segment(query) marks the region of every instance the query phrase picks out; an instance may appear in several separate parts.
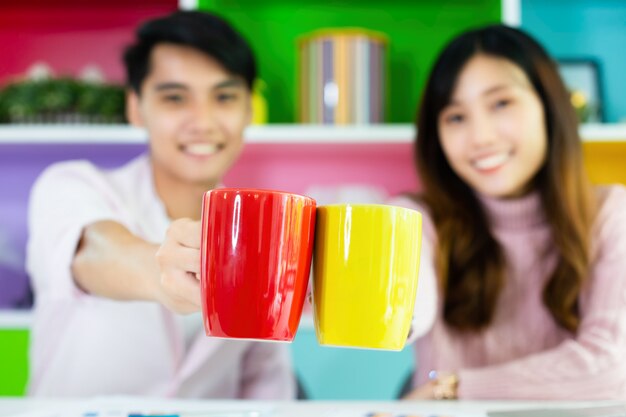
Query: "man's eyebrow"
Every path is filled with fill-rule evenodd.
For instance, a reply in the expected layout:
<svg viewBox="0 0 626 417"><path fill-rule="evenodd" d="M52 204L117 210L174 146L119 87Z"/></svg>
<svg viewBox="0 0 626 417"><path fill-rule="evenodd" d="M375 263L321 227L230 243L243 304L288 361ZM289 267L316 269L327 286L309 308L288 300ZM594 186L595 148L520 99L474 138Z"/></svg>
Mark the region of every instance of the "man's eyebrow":
<svg viewBox="0 0 626 417"><path fill-rule="evenodd" d="M245 84L243 80L236 78L233 78L226 80L216 84L213 88L214 90L217 89L231 87L239 87L244 85Z"/></svg>
<svg viewBox="0 0 626 417"><path fill-rule="evenodd" d="M157 91L172 90L187 90L188 88L185 84L176 82L166 82L155 85L155 89Z"/></svg>

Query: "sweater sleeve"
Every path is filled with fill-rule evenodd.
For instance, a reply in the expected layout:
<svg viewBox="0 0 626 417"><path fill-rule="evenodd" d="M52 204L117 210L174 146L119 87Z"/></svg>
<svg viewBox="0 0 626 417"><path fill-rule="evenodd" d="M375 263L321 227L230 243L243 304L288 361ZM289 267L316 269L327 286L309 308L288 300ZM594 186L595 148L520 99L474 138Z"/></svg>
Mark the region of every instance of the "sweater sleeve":
<svg viewBox="0 0 626 417"><path fill-rule="evenodd" d="M596 257L591 269L590 279L581 296L581 324L575 338L566 341L552 349L499 365L482 368L459 370L459 399L545 399L556 400L577 399L623 399L626 392L626 363L623 359L626 351L626 209L626 190L617 187L606 199L599 213L594 230L594 240L597 244Z"/></svg>

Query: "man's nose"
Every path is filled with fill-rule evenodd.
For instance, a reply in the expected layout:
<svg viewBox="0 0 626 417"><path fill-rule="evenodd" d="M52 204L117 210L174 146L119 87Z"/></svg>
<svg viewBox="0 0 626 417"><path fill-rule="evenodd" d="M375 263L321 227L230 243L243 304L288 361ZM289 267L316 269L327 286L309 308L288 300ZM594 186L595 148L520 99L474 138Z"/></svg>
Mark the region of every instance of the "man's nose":
<svg viewBox="0 0 626 417"><path fill-rule="evenodd" d="M194 131L198 133L204 133L212 131L216 127L217 123L217 115L214 108L212 107L210 103L196 103L192 110L191 115L191 126Z"/></svg>

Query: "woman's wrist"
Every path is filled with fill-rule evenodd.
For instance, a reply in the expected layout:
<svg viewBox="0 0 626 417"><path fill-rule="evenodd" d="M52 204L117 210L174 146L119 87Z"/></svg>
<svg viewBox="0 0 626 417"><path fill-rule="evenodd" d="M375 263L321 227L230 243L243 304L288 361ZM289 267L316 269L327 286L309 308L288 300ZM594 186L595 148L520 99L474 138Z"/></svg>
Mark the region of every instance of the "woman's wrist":
<svg viewBox="0 0 626 417"><path fill-rule="evenodd" d="M433 384L433 398L437 400L456 399L458 398L458 391L459 379L456 373L451 372L433 371L435 370L429 372L429 378Z"/></svg>

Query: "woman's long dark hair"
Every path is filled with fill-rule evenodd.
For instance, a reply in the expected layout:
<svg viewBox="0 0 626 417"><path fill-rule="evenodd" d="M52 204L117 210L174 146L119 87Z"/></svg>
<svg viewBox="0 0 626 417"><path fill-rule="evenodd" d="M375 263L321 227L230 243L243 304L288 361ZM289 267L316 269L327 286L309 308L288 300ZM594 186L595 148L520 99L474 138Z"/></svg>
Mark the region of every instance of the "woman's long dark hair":
<svg viewBox="0 0 626 417"><path fill-rule="evenodd" d="M507 59L523 70L540 98L545 115L548 143L546 161L534 178L535 189L539 192L559 257L558 262L543 291L543 301L557 323L565 329L575 332L579 324L578 297L589 271L591 226L595 211L595 199L583 166L582 152L577 119L565 87L559 76L556 65L541 46L527 34L519 30L500 25L494 25L464 33L450 42L438 58L432 70L423 94L417 121L418 131L415 147L415 159L423 189L422 199L430 210L439 239L435 251L435 260L444 295L444 319L449 326L461 330L480 330L490 325L505 278L505 260L503 250L491 233L486 215L474 192L453 170L447 161L441 146L438 130L439 114L450 102L457 78L467 62L477 54Z"/></svg>

